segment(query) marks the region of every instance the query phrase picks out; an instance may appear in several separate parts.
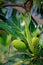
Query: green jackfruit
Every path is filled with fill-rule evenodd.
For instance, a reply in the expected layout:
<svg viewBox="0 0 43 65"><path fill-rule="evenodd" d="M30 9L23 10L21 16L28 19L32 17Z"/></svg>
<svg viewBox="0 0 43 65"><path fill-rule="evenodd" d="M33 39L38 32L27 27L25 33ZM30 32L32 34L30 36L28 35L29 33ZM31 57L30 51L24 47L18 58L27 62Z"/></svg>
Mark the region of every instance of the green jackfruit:
<svg viewBox="0 0 43 65"><path fill-rule="evenodd" d="M39 38L38 37L34 37L32 40L32 42L34 49L34 53L33 51L34 55L38 55L40 52L41 48L39 42Z"/></svg>
<svg viewBox="0 0 43 65"><path fill-rule="evenodd" d="M25 43L19 40L13 40L11 44L18 50L22 50L20 51L26 50L26 47Z"/></svg>
<svg viewBox="0 0 43 65"><path fill-rule="evenodd" d="M38 37L34 37L32 40L32 44L35 45L39 44L39 38Z"/></svg>

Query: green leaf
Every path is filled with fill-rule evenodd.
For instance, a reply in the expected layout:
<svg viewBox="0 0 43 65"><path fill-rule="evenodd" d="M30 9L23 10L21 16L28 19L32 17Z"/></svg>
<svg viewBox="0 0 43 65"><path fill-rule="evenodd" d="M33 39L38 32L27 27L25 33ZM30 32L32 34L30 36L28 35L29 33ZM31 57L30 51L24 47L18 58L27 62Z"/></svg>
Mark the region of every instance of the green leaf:
<svg viewBox="0 0 43 65"><path fill-rule="evenodd" d="M24 15L21 15L25 23L25 28L26 36L29 47L32 52L33 52L33 48L34 50L33 45L31 41L31 37L30 32L28 27L30 23L31 19L30 13L27 17L27 15L22 16ZM29 19L29 20L28 21L28 19ZM29 22L29 23L28 24L28 22Z"/></svg>
<svg viewBox="0 0 43 65"><path fill-rule="evenodd" d="M11 41L12 35L10 33L8 36L7 34L6 44L7 46L5 47L9 47L10 44L11 46Z"/></svg>
<svg viewBox="0 0 43 65"><path fill-rule="evenodd" d="M43 49L43 34L41 34L40 39L40 44Z"/></svg>
<svg viewBox="0 0 43 65"><path fill-rule="evenodd" d="M0 44L3 44L3 39L4 38L0 37Z"/></svg>
<svg viewBox="0 0 43 65"><path fill-rule="evenodd" d="M29 25L29 30L32 34L36 29L35 26L32 21L31 21Z"/></svg>

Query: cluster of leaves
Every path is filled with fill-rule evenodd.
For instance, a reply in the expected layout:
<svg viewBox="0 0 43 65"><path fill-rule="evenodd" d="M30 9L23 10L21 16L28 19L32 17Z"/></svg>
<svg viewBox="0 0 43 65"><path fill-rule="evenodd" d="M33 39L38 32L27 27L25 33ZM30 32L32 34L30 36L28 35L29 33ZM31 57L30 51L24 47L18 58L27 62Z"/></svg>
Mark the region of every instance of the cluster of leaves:
<svg viewBox="0 0 43 65"><path fill-rule="evenodd" d="M15 10L14 10L12 14L13 15L9 17L9 14L8 16L9 18L5 20L0 20L0 27L3 31L7 32L5 34L1 32L0 33L0 44L1 42L0 47L0 53L2 54L3 54L3 52L1 53L1 51L5 51L4 52L4 54L9 56L9 58L8 56L6 61L3 61L5 62L1 65L5 65L10 63L10 65L14 65L12 64L17 65L43 65L43 34L39 36L41 37L37 38L37 33L38 35L41 31L39 29L39 24L36 28L35 26L32 22L31 17L29 12L28 16L27 14L19 14L19 12ZM15 54L11 55L10 54L10 48L11 50L13 45L14 46L14 50L13 53ZM3 16L6 17L7 13ZM6 51L9 53L7 55ZM1 13L0 13L0 14L4 15ZM3 9L2 12L4 11ZM7 47L7 50L5 50L6 49Z"/></svg>

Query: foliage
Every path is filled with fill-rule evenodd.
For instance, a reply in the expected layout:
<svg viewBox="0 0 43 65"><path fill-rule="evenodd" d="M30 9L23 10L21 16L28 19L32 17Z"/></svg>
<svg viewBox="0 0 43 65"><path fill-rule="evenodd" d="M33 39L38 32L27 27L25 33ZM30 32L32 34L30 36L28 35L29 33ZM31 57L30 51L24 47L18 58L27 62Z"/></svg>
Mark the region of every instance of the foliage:
<svg viewBox="0 0 43 65"><path fill-rule="evenodd" d="M39 26L41 25L37 24L39 25L35 27L35 26L32 21L31 16L29 11L27 16L26 12L25 14L22 14L17 11L18 10L14 10L12 9L11 13L12 13L10 16L9 11L11 11L7 8L3 8L5 9L1 8L1 12L3 13L0 13L3 17L3 14L5 19L7 15L9 17L5 20L1 20L0 18L0 32L1 30L7 32L5 34L1 32L0 33L0 44L1 42L0 47L0 56L1 60L0 61L0 65L2 64L3 65L9 65L7 64L14 65L43 65L43 32L38 38L37 36L43 29L40 31ZM41 0L38 0L38 4L39 2ZM1 41L2 40L4 41Z"/></svg>

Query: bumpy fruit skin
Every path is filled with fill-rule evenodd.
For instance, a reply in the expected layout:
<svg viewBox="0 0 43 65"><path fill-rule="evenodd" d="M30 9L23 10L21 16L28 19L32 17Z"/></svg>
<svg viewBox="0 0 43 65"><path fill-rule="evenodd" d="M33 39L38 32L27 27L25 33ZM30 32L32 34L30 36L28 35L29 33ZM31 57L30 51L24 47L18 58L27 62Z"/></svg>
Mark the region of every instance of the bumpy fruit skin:
<svg viewBox="0 0 43 65"><path fill-rule="evenodd" d="M34 49L34 53L33 51L34 55L38 55L40 53L41 47L39 43L39 38L38 37L34 37L32 40L32 42Z"/></svg>
<svg viewBox="0 0 43 65"><path fill-rule="evenodd" d="M18 50L20 51L21 49L21 51L26 50L26 46L25 46L24 42L23 42L19 40L13 40L11 44Z"/></svg>
<svg viewBox="0 0 43 65"><path fill-rule="evenodd" d="M34 37L32 40L32 44L34 45L39 43L39 38L38 37Z"/></svg>

